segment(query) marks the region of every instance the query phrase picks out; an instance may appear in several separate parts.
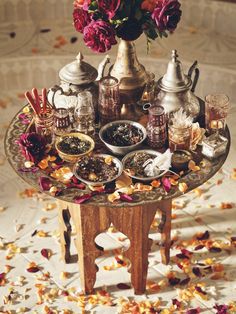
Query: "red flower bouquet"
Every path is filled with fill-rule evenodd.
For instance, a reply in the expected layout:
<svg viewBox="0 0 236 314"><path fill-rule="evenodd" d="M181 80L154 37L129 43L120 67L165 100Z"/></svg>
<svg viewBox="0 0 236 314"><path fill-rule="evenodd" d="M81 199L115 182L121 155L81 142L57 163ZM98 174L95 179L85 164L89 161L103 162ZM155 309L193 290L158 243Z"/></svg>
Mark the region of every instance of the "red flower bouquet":
<svg viewBox="0 0 236 314"><path fill-rule="evenodd" d="M104 52L108 50L117 43L116 36L122 39L129 41L136 40L143 32L146 36L148 41L154 40L158 37L167 37L169 32L173 32L176 28L180 20L181 16L180 4L178 0L76 0L74 3L74 9L73 16L75 29L79 32L83 34L85 44L95 52Z"/></svg>

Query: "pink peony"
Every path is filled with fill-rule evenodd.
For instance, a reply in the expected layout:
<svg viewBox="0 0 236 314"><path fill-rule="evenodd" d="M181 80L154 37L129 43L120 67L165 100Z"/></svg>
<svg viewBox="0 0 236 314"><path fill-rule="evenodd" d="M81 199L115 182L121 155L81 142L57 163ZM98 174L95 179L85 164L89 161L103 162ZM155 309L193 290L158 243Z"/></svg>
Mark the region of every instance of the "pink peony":
<svg viewBox="0 0 236 314"><path fill-rule="evenodd" d="M103 12L107 15L109 19L112 19L115 15L116 12L120 5L120 0L98 0L98 6L99 10Z"/></svg>
<svg viewBox="0 0 236 314"><path fill-rule="evenodd" d="M112 48L111 47L111 46L116 44L117 42L115 38L115 32L111 25L108 23L104 21L99 20L97 21L92 21L89 25L84 28L84 40L86 45L94 51L103 53Z"/></svg>
<svg viewBox="0 0 236 314"><path fill-rule="evenodd" d="M82 8L78 8L74 10L73 14L74 24L75 28L78 32L83 33L84 29L91 21L91 17L88 12L82 9Z"/></svg>
<svg viewBox="0 0 236 314"><path fill-rule="evenodd" d="M175 30L179 21L180 21L181 16L182 12L180 9L181 4L176 0L161 0L157 2L156 6L152 14L152 18L155 20L157 27L160 32L167 30L171 32Z"/></svg>

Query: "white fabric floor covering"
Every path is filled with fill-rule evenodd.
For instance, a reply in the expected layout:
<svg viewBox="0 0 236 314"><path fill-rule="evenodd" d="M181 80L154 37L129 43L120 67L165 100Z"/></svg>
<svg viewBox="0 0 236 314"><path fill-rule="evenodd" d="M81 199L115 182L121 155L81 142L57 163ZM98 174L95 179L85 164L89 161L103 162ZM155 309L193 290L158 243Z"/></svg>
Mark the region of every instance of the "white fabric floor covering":
<svg viewBox="0 0 236 314"><path fill-rule="evenodd" d="M103 56L93 54L85 46L71 24L71 0L0 0L0 71L1 75L0 84L0 210L0 274L5 271L5 265L11 265L12 269L7 275L7 284L0 288L0 313L9 310L11 314L23 307L27 313L44 313L46 304L54 312L66 313L62 309L69 309L74 313L83 312L77 302L67 300L63 297L51 297L51 301L37 304L36 287L36 275L25 271L30 261L35 261L41 268L43 272L50 272L50 280L46 283L49 289L61 290L81 291L77 264L65 265L60 258L60 250L57 239L58 234L57 211L54 199L38 195L24 198L21 193L30 187L21 180L10 167L5 158L3 144L4 134L10 120L24 103L22 95L26 89L34 87L49 87L59 82L57 72L65 64L73 60L80 50L87 61L96 66ZM180 240L189 240L198 232L210 231L211 239L229 242L230 237L236 236L236 181L232 178L233 170L236 166L236 127L235 123L236 79L236 44L235 21L236 5L208 0L204 1L182 0L184 13L179 30L167 39L153 44L150 54L146 56L146 47L144 37L137 41L137 48L139 59L147 68L155 73L158 79L165 71L171 49L177 48L186 71L194 59L199 60L201 73L197 94L203 98L207 93L224 92L231 97L231 109L228 121L232 139L231 151L222 171L197 191L190 193L178 200L182 208L174 211L172 236L178 236ZM172 248L171 253L172 258L169 266L161 265L158 245L159 235L152 229L149 236L155 240L149 257L148 290L144 296L135 296L132 288L124 290L117 287L118 282L130 285L130 276L125 267L117 268L117 264L112 253L115 248L129 245L127 241L121 242L119 233L108 232L98 236L97 243L107 249L109 253L96 261L99 269L95 288L99 291L105 287L117 305L120 297L139 302L161 300L163 308L168 308L173 298L180 300L179 293L188 286L164 286L158 292L150 290L151 284L166 280L166 273L170 270L176 271L179 276L183 276L182 271L175 265L174 256L180 251ZM217 280L212 280L209 275L199 278L193 275L192 283L196 285L198 281L205 283L208 296L208 301L196 295L184 309L200 308L202 313L215 313L214 304L227 304L232 300L236 301L236 249L212 253L204 249L194 253L193 261L202 262L208 258L214 263L218 262L224 266L224 276ZM121 313L120 306L105 306L95 302L94 306L86 304L87 313ZM13 304L4 304L4 298L9 292L9 288L21 280L24 275L23 285L14 286L14 290L18 293ZM12 242L22 249L20 253L16 253L7 261L6 256L9 252L3 244ZM52 249L53 255L48 261L39 254L42 248ZM48 232L48 237L31 236L36 229ZM67 43L56 48L61 35ZM229 209L222 209L222 203L232 204ZM69 42L73 36L78 36L77 42L73 44ZM68 272L68 278L63 280L61 272ZM116 46L110 52L114 61ZM113 270L104 270L110 265L115 265ZM14 39L9 37L10 32L16 32ZM16 232L15 225L21 225L20 231ZM43 216L47 218L45 224L41 223ZM47 28L49 32L41 32Z"/></svg>

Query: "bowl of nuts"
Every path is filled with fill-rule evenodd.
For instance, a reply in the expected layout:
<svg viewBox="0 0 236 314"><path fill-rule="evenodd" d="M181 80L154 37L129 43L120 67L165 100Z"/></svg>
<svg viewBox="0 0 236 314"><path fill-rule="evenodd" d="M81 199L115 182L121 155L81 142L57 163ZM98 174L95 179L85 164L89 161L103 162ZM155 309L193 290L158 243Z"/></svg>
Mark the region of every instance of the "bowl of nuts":
<svg viewBox="0 0 236 314"><path fill-rule="evenodd" d="M117 158L107 154L95 154L88 156L84 156L75 164L74 169L74 175L81 181L89 185L94 186L99 186L111 182L116 179L122 174L123 168L121 161Z"/></svg>
<svg viewBox="0 0 236 314"><path fill-rule="evenodd" d="M112 122L105 125L100 129L99 136L101 140L107 147L110 150L117 155L124 155L131 151L136 150L145 140L147 135L145 127L138 123L133 121L127 120L120 120Z"/></svg>
<svg viewBox="0 0 236 314"><path fill-rule="evenodd" d="M63 135L56 140L55 147L60 157L64 160L68 162L74 163L80 159L83 156L87 155L92 152L95 146L94 140L89 136L81 133L75 132L73 133L68 133Z"/></svg>

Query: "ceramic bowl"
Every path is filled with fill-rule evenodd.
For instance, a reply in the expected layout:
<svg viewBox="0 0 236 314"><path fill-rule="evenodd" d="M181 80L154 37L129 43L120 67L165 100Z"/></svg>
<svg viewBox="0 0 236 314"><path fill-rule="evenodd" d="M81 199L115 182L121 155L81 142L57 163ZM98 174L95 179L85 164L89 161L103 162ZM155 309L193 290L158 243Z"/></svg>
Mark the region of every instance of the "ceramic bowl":
<svg viewBox="0 0 236 314"><path fill-rule="evenodd" d="M112 178L111 179L97 182L91 181L85 179L79 175L77 170L78 168L78 163L75 164L73 171L74 175L81 181L88 185L94 186L98 186L106 184L115 180L119 177L120 177L123 171L123 166L121 161L117 158L108 154L93 154L94 157L112 158L113 163L114 163L118 170L117 174Z"/></svg>
<svg viewBox="0 0 236 314"><path fill-rule="evenodd" d="M167 171L160 171L160 174L156 175L158 176L148 177L141 177L134 175L132 175L124 169L126 169L126 165L127 159L133 156L137 153L146 153L151 155L155 157L154 158L162 154L154 150L148 149L144 149L142 150L138 150L128 153L122 160L123 168L124 170L123 170L127 175L136 180L139 181L147 182L152 181L164 175Z"/></svg>
<svg viewBox="0 0 236 314"><path fill-rule="evenodd" d="M105 125L100 129L99 136L102 142L106 145L108 149L116 155L124 155L139 148L141 144L145 141L147 134L145 127L140 124L140 123L128 120L120 120L112 122L111 122ZM113 127L121 124L129 124L141 130L143 136L142 140L137 143L133 145L127 146L116 146L109 143L105 140L105 135L108 130Z"/></svg>
<svg viewBox="0 0 236 314"><path fill-rule="evenodd" d="M95 146L94 140L89 136L78 132L73 132L75 133L67 133L61 136L56 140L55 147L61 159L62 159L65 161L73 163L77 162L81 157L86 155L92 152ZM59 144L62 142L65 137L76 137L83 141L83 140L86 141L90 143L90 147L88 150L83 153L79 154L70 154L66 153L59 148Z"/></svg>

